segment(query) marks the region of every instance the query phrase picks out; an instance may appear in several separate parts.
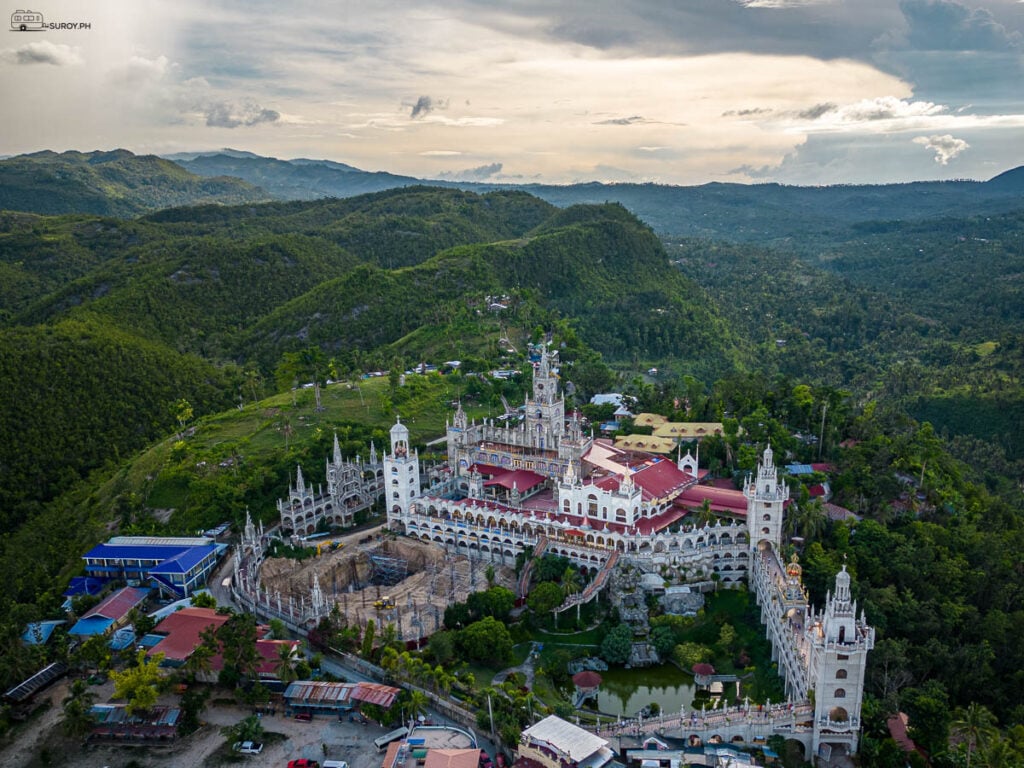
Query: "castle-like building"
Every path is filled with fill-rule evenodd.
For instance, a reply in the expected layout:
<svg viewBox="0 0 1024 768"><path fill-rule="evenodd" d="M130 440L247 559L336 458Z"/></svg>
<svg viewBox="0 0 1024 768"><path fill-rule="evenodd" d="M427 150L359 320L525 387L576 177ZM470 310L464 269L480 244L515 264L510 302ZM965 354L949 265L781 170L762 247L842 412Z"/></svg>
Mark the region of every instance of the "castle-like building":
<svg viewBox="0 0 1024 768"><path fill-rule="evenodd" d="M297 467L295 481L290 484L288 496L277 501L277 509L280 516L282 529L300 537L314 533L323 522L329 525L344 527L353 525L355 512L370 508L383 493L384 469L375 448L371 442L369 459L366 463L359 459L347 460L342 456L338 438L335 434L332 454L326 461L326 489L322 484L315 487L305 481L301 466Z"/></svg>
<svg viewBox="0 0 1024 768"><path fill-rule="evenodd" d="M383 483L389 528L403 534L439 544L457 553L509 563L524 550L562 555L591 570L596 585L604 584L607 571L624 561L641 570L687 582L717 582L724 586L748 585L756 597L789 700L809 712L807 701L813 701L813 720L796 735L815 756L822 745L857 752L867 652L874 646L874 632L851 599L850 578L844 567L820 612L810 607L799 564L782 562L783 517L790 493L780 481L770 446L765 449L756 474L748 478L741 493L699 485L703 473L690 453L675 460L623 450L585 434L577 418L567 415L558 385L557 352L544 352L535 367L532 396L526 399L524 416L518 423L470 422L460 406L447 429L448 473L428 487L421 486L418 454L409 448L409 430L399 421L391 428L391 450L383 457ZM704 505L731 518L731 522L692 528L685 519L693 509Z"/></svg>

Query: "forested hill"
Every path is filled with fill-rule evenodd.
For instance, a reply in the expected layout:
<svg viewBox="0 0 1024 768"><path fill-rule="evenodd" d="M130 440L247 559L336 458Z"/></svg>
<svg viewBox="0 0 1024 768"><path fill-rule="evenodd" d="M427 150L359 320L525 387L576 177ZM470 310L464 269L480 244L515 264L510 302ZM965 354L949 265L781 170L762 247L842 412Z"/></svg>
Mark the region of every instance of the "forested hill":
<svg viewBox="0 0 1024 768"><path fill-rule="evenodd" d="M613 360L634 363L672 359L690 373L711 379L742 359L743 342L734 340L700 289L672 267L657 236L619 205L557 209L522 192L474 193L418 187L343 200L177 208L132 220L82 216L0 214L0 316L7 353L0 366L0 389L13 395L2 424L0 499L22 507L50 499L81 476L171 428L178 400L188 400L199 414L239 397L244 372L269 381L289 354L315 349L344 371L465 358L496 361L495 353L567 317L576 321L583 344ZM116 430L96 420L102 416L118 419Z"/></svg>
<svg viewBox="0 0 1024 768"><path fill-rule="evenodd" d="M514 294L576 322L582 340L614 362L673 360L691 374L711 378L732 368L743 355L744 342L733 337L697 286L671 267L659 240L620 205L574 207L557 213L521 239L452 248L416 266L390 272L370 265L320 286L263 319L242 337L242 346L266 364L286 351L313 342L339 351L352 347L368 349L391 344L395 353L456 356L467 340L456 330L460 323L486 310L486 295Z"/></svg>
<svg viewBox="0 0 1024 768"><path fill-rule="evenodd" d="M190 173L173 162L150 155L138 156L126 150L54 153L47 151L0 160L0 209L48 214L81 213L120 216L132 216L143 212L171 206L211 202L230 204L269 199L266 192L237 178L216 177L208 178Z"/></svg>

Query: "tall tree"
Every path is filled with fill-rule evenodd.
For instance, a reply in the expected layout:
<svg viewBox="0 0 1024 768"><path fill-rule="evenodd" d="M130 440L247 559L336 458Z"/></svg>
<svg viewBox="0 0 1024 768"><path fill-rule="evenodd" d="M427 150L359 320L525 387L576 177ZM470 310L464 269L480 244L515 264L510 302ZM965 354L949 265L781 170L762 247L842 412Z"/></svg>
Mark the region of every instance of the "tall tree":
<svg viewBox="0 0 1024 768"><path fill-rule="evenodd" d="M995 718L985 706L972 701L967 708L957 708L954 714L955 718L951 724L951 731L953 735L964 740L967 751L967 768L970 768L972 756L975 751L983 749L998 733L995 724Z"/></svg>

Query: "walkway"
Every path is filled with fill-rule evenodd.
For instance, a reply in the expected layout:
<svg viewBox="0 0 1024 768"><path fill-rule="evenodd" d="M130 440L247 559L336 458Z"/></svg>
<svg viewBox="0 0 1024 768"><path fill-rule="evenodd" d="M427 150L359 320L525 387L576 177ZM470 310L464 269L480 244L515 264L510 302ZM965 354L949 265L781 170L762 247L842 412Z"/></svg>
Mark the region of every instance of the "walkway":
<svg viewBox="0 0 1024 768"><path fill-rule="evenodd" d="M532 691L534 686L535 673L534 666L536 657L539 652L538 643L534 641L531 645L530 651L524 662L520 665L502 670L495 674L492 682L496 685L500 684L506 681L509 676L515 673L522 673L526 679L525 686Z"/></svg>

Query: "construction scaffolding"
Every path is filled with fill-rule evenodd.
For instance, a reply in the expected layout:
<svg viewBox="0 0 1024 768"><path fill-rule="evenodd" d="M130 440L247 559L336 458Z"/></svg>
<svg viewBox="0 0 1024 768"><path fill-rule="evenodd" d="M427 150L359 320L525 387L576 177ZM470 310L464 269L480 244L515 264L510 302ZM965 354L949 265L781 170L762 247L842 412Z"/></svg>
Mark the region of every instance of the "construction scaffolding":
<svg viewBox="0 0 1024 768"><path fill-rule="evenodd" d="M324 586L322 597L325 613L337 606L350 626L364 627L371 618L378 627L394 625L397 637L404 641L418 641L443 628L444 611L448 606L465 601L472 592L488 588L480 563L460 555L452 555L436 544L403 538L382 541L371 547L348 546L317 558L299 562L280 558L263 561L259 577L262 589L272 595L278 595L285 606L291 601L296 605L311 604L311 585L317 583ZM513 569L495 564L494 584L515 590L515 577Z"/></svg>
<svg viewBox="0 0 1024 768"><path fill-rule="evenodd" d="M376 585L391 586L398 584L408 576L408 562L406 558L389 556L382 554L369 554L371 566L371 582Z"/></svg>

